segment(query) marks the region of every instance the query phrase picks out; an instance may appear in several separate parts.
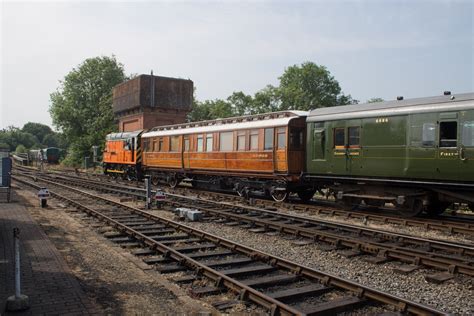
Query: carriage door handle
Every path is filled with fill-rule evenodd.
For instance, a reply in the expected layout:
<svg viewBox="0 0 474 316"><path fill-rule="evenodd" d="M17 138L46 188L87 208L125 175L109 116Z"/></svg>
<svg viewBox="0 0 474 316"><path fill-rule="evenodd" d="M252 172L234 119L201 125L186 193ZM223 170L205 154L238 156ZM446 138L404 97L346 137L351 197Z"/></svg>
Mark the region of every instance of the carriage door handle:
<svg viewBox="0 0 474 316"><path fill-rule="evenodd" d="M466 157L465 159L464 152L464 147L461 147L459 152L460 160L462 161L466 161L467 159Z"/></svg>

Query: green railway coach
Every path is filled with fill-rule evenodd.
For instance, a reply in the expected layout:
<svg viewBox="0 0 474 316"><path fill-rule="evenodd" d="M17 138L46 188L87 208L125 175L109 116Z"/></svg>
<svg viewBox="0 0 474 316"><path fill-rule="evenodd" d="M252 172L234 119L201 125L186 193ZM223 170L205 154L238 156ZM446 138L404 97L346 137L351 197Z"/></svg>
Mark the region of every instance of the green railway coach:
<svg viewBox="0 0 474 316"><path fill-rule="evenodd" d="M311 111L307 119L307 157L305 179L318 189L326 188L342 203L349 207L363 202L368 205L381 206L387 203L393 203L404 214L415 215L424 210L433 214L440 213L453 203L465 203L474 206L474 93L452 95L446 91L443 96L316 109Z"/></svg>

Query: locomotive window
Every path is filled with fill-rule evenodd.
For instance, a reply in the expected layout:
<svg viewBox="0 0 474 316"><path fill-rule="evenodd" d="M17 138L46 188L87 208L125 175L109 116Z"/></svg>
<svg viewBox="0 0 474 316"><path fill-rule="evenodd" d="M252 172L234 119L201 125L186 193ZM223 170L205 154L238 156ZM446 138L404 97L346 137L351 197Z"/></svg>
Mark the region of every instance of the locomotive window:
<svg viewBox="0 0 474 316"><path fill-rule="evenodd" d="M203 135L201 134L197 136L197 151L199 152L203 152Z"/></svg>
<svg viewBox="0 0 474 316"><path fill-rule="evenodd" d="M303 130L299 128L294 128L290 130L290 148L293 149L301 149L303 146Z"/></svg>
<svg viewBox="0 0 474 316"><path fill-rule="evenodd" d="M220 151L232 151L233 149L233 132L221 132L220 135L219 140L220 138Z"/></svg>
<svg viewBox="0 0 474 316"><path fill-rule="evenodd" d="M258 150L258 145L259 131L257 130L251 130L250 133L250 150Z"/></svg>
<svg viewBox="0 0 474 316"><path fill-rule="evenodd" d="M173 152L178 152L179 150L179 136L171 136L170 139L170 151Z"/></svg>
<svg viewBox="0 0 474 316"><path fill-rule="evenodd" d="M465 146L474 146L474 121L469 121L471 122L465 122L463 123L462 136L462 144Z"/></svg>
<svg viewBox="0 0 474 316"><path fill-rule="evenodd" d="M440 125L440 147L457 147L457 122L453 121L449 122L441 122Z"/></svg>
<svg viewBox="0 0 474 316"><path fill-rule="evenodd" d="M436 127L434 123L425 123L423 124L422 137L422 145L426 147L432 147L435 145L436 133Z"/></svg>
<svg viewBox="0 0 474 316"><path fill-rule="evenodd" d="M359 147L360 145L360 127L349 127L348 130L348 137L349 137L348 141L349 147Z"/></svg>
<svg viewBox="0 0 474 316"><path fill-rule="evenodd" d="M206 134L206 151L208 152L212 152L213 150L213 135L211 134Z"/></svg>
<svg viewBox="0 0 474 316"><path fill-rule="evenodd" d="M265 150L269 150L273 149L274 130L273 128L272 128L267 128L266 130L265 128L265 133L264 137L265 139L264 144L264 148Z"/></svg>
<svg viewBox="0 0 474 316"><path fill-rule="evenodd" d="M335 128L334 131L334 148L344 148L345 146L345 129L343 128Z"/></svg>
<svg viewBox="0 0 474 316"><path fill-rule="evenodd" d="M238 151L242 151L245 150L245 139L246 141L245 131L238 131L237 134L237 149Z"/></svg>
<svg viewBox="0 0 474 316"><path fill-rule="evenodd" d="M190 143L189 136L185 136L184 139L184 151L188 152L190 148Z"/></svg>
<svg viewBox="0 0 474 316"><path fill-rule="evenodd" d="M277 148L279 149L286 148L286 129L284 128L278 128L277 131Z"/></svg>

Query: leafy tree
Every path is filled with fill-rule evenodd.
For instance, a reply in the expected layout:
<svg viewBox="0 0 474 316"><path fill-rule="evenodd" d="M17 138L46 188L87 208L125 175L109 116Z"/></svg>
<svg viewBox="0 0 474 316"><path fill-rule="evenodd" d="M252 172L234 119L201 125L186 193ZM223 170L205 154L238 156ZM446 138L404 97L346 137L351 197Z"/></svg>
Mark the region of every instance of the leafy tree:
<svg viewBox="0 0 474 316"><path fill-rule="evenodd" d="M279 92L279 89L271 85L267 85L265 88L255 93L253 103L253 114L278 111L281 109L281 104Z"/></svg>
<svg viewBox="0 0 474 316"><path fill-rule="evenodd" d="M368 100L367 99L367 103L374 103L386 101L383 98L375 97L373 98L372 98Z"/></svg>
<svg viewBox="0 0 474 316"><path fill-rule="evenodd" d="M45 135L45 136L42 142L43 145L47 147L60 147L59 144L59 138L57 134L52 133Z"/></svg>
<svg viewBox="0 0 474 316"><path fill-rule="evenodd" d="M0 142L0 150L6 150L10 151L10 148L9 144L2 142Z"/></svg>
<svg viewBox="0 0 474 316"><path fill-rule="evenodd" d="M344 95L337 81L324 66L320 66L312 62L305 62L300 66L296 65L288 67L279 79L280 81L279 91L281 104L281 109L306 110L317 108L356 103L358 102L352 99L350 95Z"/></svg>
<svg viewBox="0 0 474 316"><path fill-rule="evenodd" d="M123 65L118 62L114 56L110 57L105 56L87 59L76 68L72 69L65 77L57 91L52 93L50 111L54 125L63 132L65 138L71 146L72 160L79 163L84 156L90 155L90 148L94 145L103 145L106 134L116 129L111 105L112 101L112 87L126 80Z"/></svg>
<svg viewBox="0 0 474 316"><path fill-rule="evenodd" d="M248 95L247 95L241 91L239 92L233 92L233 94L227 98L227 102L231 104L232 110L232 115L238 115L236 116L252 114L253 104L253 100L252 96Z"/></svg>
<svg viewBox="0 0 474 316"><path fill-rule="evenodd" d="M22 131L22 132L29 133L37 137L37 139L41 142L43 142L45 136L49 134L52 134L53 132L49 126L40 123L28 122L23 126Z"/></svg>
<svg viewBox="0 0 474 316"><path fill-rule="evenodd" d="M22 153L26 153L27 151L26 147L24 145L20 144L16 147L15 153L16 152L17 154Z"/></svg>

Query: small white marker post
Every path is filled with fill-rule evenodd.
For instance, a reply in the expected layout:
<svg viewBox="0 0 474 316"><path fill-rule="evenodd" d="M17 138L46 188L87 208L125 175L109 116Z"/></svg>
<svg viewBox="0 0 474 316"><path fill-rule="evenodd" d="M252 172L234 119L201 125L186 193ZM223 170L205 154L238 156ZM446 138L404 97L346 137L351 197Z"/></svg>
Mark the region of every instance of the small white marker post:
<svg viewBox="0 0 474 316"><path fill-rule="evenodd" d="M146 176L144 182L145 180L146 197L146 201L145 203L146 209L150 209L151 207L151 178L148 176Z"/></svg>
<svg viewBox="0 0 474 316"><path fill-rule="evenodd" d="M24 310L29 308L29 300L28 296L21 294L21 284L20 279L21 275L20 268L20 238L19 240L20 231L18 228L14 228L13 231L14 242L15 260L15 295L11 296L7 299L6 309L9 311L17 311Z"/></svg>

